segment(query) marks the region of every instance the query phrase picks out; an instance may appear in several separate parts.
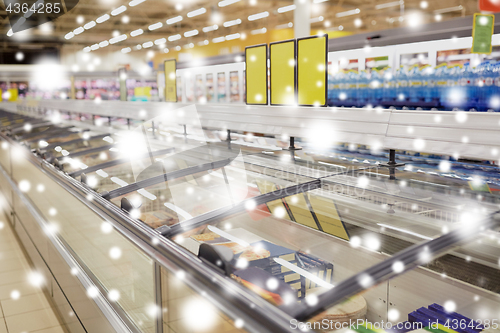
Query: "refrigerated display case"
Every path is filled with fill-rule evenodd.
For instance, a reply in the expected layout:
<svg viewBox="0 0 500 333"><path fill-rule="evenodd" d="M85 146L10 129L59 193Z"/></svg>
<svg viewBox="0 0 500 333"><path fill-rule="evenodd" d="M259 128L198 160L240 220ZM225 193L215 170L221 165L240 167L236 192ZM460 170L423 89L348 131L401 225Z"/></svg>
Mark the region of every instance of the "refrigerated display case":
<svg viewBox="0 0 500 333"><path fill-rule="evenodd" d="M212 73L208 73L210 74L206 74L206 94L207 102L215 102L215 91L214 74Z"/></svg>
<svg viewBox="0 0 500 333"><path fill-rule="evenodd" d="M230 83L230 102L239 102L240 100L240 93L239 80L239 76L238 71L232 71L229 73Z"/></svg>
<svg viewBox="0 0 500 333"><path fill-rule="evenodd" d="M217 100L219 103L223 103L227 102L226 97L227 96L226 89L226 77L225 73L217 73Z"/></svg>
<svg viewBox="0 0 500 333"><path fill-rule="evenodd" d="M196 75L195 80L195 94L196 102L198 103L202 103L207 101L206 97L205 97L203 77L200 73L199 75Z"/></svg>
<svg viewBox="0 0 500 333"><path fill-rule="evenodd" d="M64 175L39 157L30 156L49 173L85 195L72 197L66 202L51 202L64 219L58 220L58 234L98 279L106 292L119 285L123 298L118 305L139 331L155 332L155 315L152 319L147 310L151 301L168 310L160 315L163 331L186 332L204 329L209 332L244 330L255 332L294 332L293 325L311 326L319 331L331 331L316 323L341 323L363 319L373 322L425 322L428 314L440 306L475 320L495 319L500 310L498 282L500 246L496 218L499 199L492 194L476 192L467 182L397 167L393 172L387 167L347 159L337 155L244 145L239 141L222 142L196 124L188 128L186 136L171 124L179 124L180 112L174 110L145 123L139 131L93 134L88 139L88 152L79 144L74 143L75 128L59 128L59 133L52 125L40 133L61 135L57 145L72 155L85 160L86 168L62 169L69 174ZM70 215L81 200L95 209L103 209L120 221L110 221L114 227L102 226L102 219ZM119 233L108 238L106 231L125 226L147 241L157 255L147 256ZM14 181L38 182L34 177L40 174L35 164L26 171L19 158L10 169ZM180 271L166 264L153 271L154 263L177 259L176 265L185 264ZM32 190L25 194L42 208L42 194ZM2 125L20 120L19 115L2 114ZM3 168L10 166L4 148L0 160ZM23 141L32 134L23 129L16 135ZM95 150L106 146L108 156L101 158ZM17 149L16 143L2 134L2 141ZM200 313L204 314L201 322L191 319ZM50 145L55 143L47 134L43 139ZM169 249L169 257L163 257L164 247Z"/></svg>
<svg viewBox="0 0 500 333"><path fill-rule="evenodd" d="M177 77L176 81L177 91L177 101L179 102L183 102L183 84L182 77L178 76Z"/></svg>

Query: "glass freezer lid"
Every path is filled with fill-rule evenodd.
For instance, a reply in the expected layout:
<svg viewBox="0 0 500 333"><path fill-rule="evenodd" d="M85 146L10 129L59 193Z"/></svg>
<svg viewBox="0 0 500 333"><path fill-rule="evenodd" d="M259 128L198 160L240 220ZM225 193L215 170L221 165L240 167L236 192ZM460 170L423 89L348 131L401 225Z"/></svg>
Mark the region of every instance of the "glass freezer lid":
<svg viewBox="0 0 500 333"><path fill-rule="evenodd" d="M19 140L26 142L30 149L42 148L57 143L62 143L74 140L81 139L84 131L78 129L72 128L56 128L56 129L48 131L37 133L37 135L31 136L27 139L23 140L22 138Z"/></svg>
<svg viewBox="0 0 500 333"><path fill-rule="evenodd" d="M198 164L167 173L166 177L161 176L143 181L144 185L153 184L122 195L115 195L111 192L112 200L117 206L121 206L124 198L128 200L134 208L134 215L153 228L157 228L163 225L171 226L180 222L192 219L214 211L230 207L246 199L251 198L260 194L259 187L273 186L283 188L311 181L309 177L295 176L289 179L272 177L249 169L249 165L243 161L252 156L246 156L242 158L236 158L232 161L223 161L219 164L215 163ZM174 159L179 163L179 159ZM138 186L142 185L139 181Z"/></svg>
<svg viewBox="0 0 500 333"><path fill-rule="evenodd" d="M108 134L104 134L92 132L84 132L80 138L66 142L60 143L56 143L49 145L44 148L46 158L49 157L54 158L58 158L66 156L70 156L76 153L82 152L83 154L87 150L100 147L106 147L111 148L115 140ZM43 142L42 146L46 144Z"/></svg>
<svg viewBox="0 0 500 333"><path fill-rule="evenodd" d="M58 158L59 163L61 164L62 170L70 174L81 171L83 172L90 167L94 167L103 163L107 161L111 161L115 160L119 158L119 154L109 149L113 148L106 148L109 146L103 146L104 150L99 149L96 151L92 149L92 152L82 155L74 156L74 154L70 154L67 156L63 156Z"/></svg>
<svg viewBox="0 0 500 333"><path fill-rule="evenodd" d="M367 261L354 264L348 262L338 263L339 251L360 251L389 257L405 250L468 226L473 221L487 217L492 208L480 207L472 212L462 212L460 221L446 221L438 214L418 214L411 210L407 212L394 208L400 199L392 188L394 181L381 177L376 182L361 173L345 174L316 180L320 185L313 189L282 186L274 179L263 179L255 180L260 193L216 215L206 214L171 227L169 237L196 255L201 253L203 244L219 246L230 249L233 257L227 264L232 277L276 305L285 305L292 289L295 298L298 302L311 293L320 293L372 266L373 262ZM500 244L496 239L485 246L463 247L450 254L454 257L463 257L474 263L494 265L500 254ZM446 268L451 271L459 269L461 264L449 259ZM272 280L272 289L265 282L274 277L281 283ZM439 264L427 266L435 271ZM444 209L435 204L434 210ZM331 179L337 180L332 187ZM485 252L491 253L487 260ZM263 197L273 192L273 196ZM405 198L411 203L412 198Z"/></svg>

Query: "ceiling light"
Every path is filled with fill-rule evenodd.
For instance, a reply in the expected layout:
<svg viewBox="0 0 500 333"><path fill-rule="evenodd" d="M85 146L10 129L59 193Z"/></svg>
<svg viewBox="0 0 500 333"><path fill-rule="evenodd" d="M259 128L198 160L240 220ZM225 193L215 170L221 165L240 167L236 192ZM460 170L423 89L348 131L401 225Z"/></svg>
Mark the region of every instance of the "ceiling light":
<svg viewBox="0 0 500 333"><path fill-rule="evenodd" d="M375 8L375 9L379 10L380 9L388 8L402 5L405 2L401 1L392 1L394 2L385 3L376 5Z"/></svg>
<svg viewBox="0 0 500 333"><path fill-rule="evenodd" d="M99 43L99 45L101 48L105 47L109 45L109 42L107 41L103 41Z"/></svg>
<svg viewBox="0 0 500 333"><path fill-rule="evenodd" d="M408 17L408 26L414 28L422 24L422 18L420 15L416 14L413 14Z"/></svg>
<svg viewBox="0 0 500 333"><path fill-rule="evenodd" d="M147 57L151 59L152 58L153 58L155 53L153 53L155 52L151 50L147 52Z"/></svg>
<svg viewBox="0 0 500 333"><path fill-rule="evenodd" d="M328 28L329 27L331 26L331 22L329 21L325 21L324 26Z"/></svg>
<svg viewBox="0 0 500 333"><path fill-rule="evenodd" d="M285 29L293 27L293 23L292 22L288 22L290 23L287 23L276 26L276 29Z"/></svg>
<svg viewBox="0 0 500 333"><path fill-rule="evenodd" d="M98 44L94 44L89 48L94 51L95 49L96 51L99 47L99 45Z"/></svg>
<svg viewBox="0 0 500 333"><path fill-rule="evenodd" d="M133 7L138 5L147 0L133 0L129 2L129 6Z"/></svg>
<svg viewBox="0 0 500 333"><path fill-rule="evenodd" d="M96 19L97 24L98 23L102 23L108 20L109 20L110 16L107 14L104 15Z"/></svg>
<svg viewBox="0 0 500 333"><path fill-rule="evenodd" d="M428 2L426 1L421 1L420 3L420 7L423 9L427 9L428 7Z"/></svg>
<svg viewBox="0 0 500 333"><path fill-rule="evenodd" d="M138 50L141 50L142 48L142 47L139 43L138 46L137 44L135 48Z"/></svg>
<svg viewBox="0 0 500 333"><path fill-rule="evenodd" d="M223 17L220 13L216 11L212 11L211 20L212 22L217 23L217 24L222 22Z"/></svg>
<svg viewBox="0 0 500 333"><path fill-rule="evenodd" d="M206 9L205 8L201 8L196 10L186 13L189 18L201 15L205 13L206 13Z"/></svg>
<svg viewBox="0 0 500 333"><path fill-rule="evenodd" d="M207 40L203 40L205 41L201 41L197 43L200 47L201 46L208 45L209 43L209 41Z"/></svg>
<svg viewBox="0 0 500 333"><path fill-rule="evenodd" d="M177 45L175 48L176 51L180 51L181 50L181 46Z"/></svg>
<svg viewBox="0 0 500 333"><path fill-rule="evenodd" d="M440 14L436 14L434 18L435 20L439 22L440 21L442 20L442 15Z"/></svg>
<svg viewBox="0 0 500 333"><path fill-rule="evenodd" d="M237 20L228 21L223 23L224 28L225 27L228 27L236 25L241 24L241 19L235 19Z"/></svg>
<svg viewBox="0 0 500 333"><path fill-rule="evenodd" d="M157 45L165 44L167 40L165 39L167 38L160 38L162 39L158 39L154 41L154 44Z"/></svg>
<svg viewBox="0 0 500 333"><path fill-rule="evenodd" d="M313 4L314 2L315 4L325 2L329 0L313 0Z"/></svg>
<svg viewBox="0 0 500 333"><path fill-rule="evenodd" d="M264 26L264 28L253 30L251 32L252 35L261 34L263 34L267 32L267 30Z"/></svg>
<svg viewBox="0 0 500 333"><path fill-rule="evenodd" d="M219 1L218 6L220 7L224 7L238 2L241 0L222 0L224 1Z"/></svg>
<svg viewBox="0 0 500 333"><path fill-rule="evenodd" d="M112 11L111 10L111 15L114 16L116 16L126 11L127 9L127 7L123 5L117 8Z"/></svg>
<svg viewBox="0 0 500 333"><path fill-rule="evenodd" d="M310 19L310 23L315 23L320 22L324 20L323 16L318 16L320 17L312 18Z"/></svg>
<svg viewBox="0 0 500 333"><path fill-rule="evenodd" d="M123 53L127 53L131 52L131 48L129 47L125 48L124 48L120 51Z"/></svg>
<svg viewBox="0 0 500 333"><path fill-rule="evenodd" d="M269 16L269 12L265 11L266 12L257 13L259 14L250 15L248 18L249 21L252 21L264 18Z"/></svg>
<svg viewBox="0 0 500 333"><path fill-rule="evenodd" d="M294 10L296 9L296 5L294 4L292 5L287 6L279 8L278 8L277 12L279 13L283 13Z"/></svg>
<svg viewBox="0 0 500 333"><path fill-rule="evenodd" d="M84 21L85 20L83 16L82 15L78 15L80 16L77 16L76 21L78 24L82 24Z"/></svg>
<svg viewBox="0 0 500 333"><path fill-rule="evenodd" d="M195 29L195 30L188 31L184 33L184 36L187 37L191 37L197 35L198 35L199 31Z"/></svg>
<svg viewBox="0 0 500 333"><path fill-rule="evenodd" d="M194 43L190 43L187 45L191 48L195 47L194 46Z"/></svg>
<svg viewBox="0 0 500 333"><path fill-rule="evenodd" d="M153 24L148 27L149 30L151 31L161 28L163 26L162 22L158 22L154 24Z"/></svg>
<svg viewBox="0 0 500 333"><path fill-rule="evenodd" d="M257 0L250 0L249 3L251 6L255 6L257 4Z"/></svg>
<svg viewBox="0 0 500 333"><path fill-rule="evenodd" d="M225 38L227 40L239 39L240 38L240 34L239 33L235 33L235 34L226 35Z"/></svg>
<svg viewBox="0 0 500 333"><path fill-rule="evenodd" d="M130 21L130 17L128 15L124 15L121 19L121 22L124 24L128 24Z"/></svg>
<svg viewBox="0 0 500 333"><path fill-rule="evenodd" d="M182 16L178 16L167 20L166 23L170 25L171 24L172 24L182 21L183 17L182 19Z"/></svg>
<svg viewBox="0 0 500 333"><path fill-rule="evenodd" d="M213 44L214 43L219 43L225 41L225 37L223 35L222 37L219 37L212 39Z"/></svg>
<svg viewBox="0 0 500 333"><path fill-rule="evenodd" d="M340 12L336 14L336 17L343 17L353 15L359 14L360 13L360 9L358 8L355 9L343 12Z"/></svg>
<svg viewBox="0 0 500 333"><path fill-rule="evenodd" d="M168 53L169 51L169 49L168 48L164 48L163 51L164 53Z"/></svg>
<svg viewBox="0 0 500 333"><path fill-rule="evenodd" d="M363 23L361 19L360 18L356 18L354 21L354 25L359 28L360 27L361 27Z"/></svg>
<svg viewBox="0 0 500 333"><path fill-rule="evenodd" d="M76 35L72 32L67 33L64 37L64 38L68 40L74 37Z"/></svg>
<svg viewBox="0 0 500 333"><path fill-rule="evenodd" d="M109 40L110 44L114 44L122 41L127 39L127 35L124 34L113 38Z"/></svg>
<svg viewBox="0 0 500 333"><path fill-rule="evenodd" d="M84 30L84 29L83 27L79 27L77 28L73 31L75 35L81 34Z"/></svg>
<svg viewBox="0 0 500 333"><path fill-rule="evenodd" d="M171 41L175 41L181 39L181 35L179 34L175 34L177 35L173 35L168 37L168 41L173 42Z"/></svg>
<svg viewBox="0 0 500 333"><path fill-rule="evenodd" d="M447 13L450 12L463 10L463 6L461 5L458 6L445 8L443 9L435 10L434 13L437 14Z"/></svg>
<svg viewBox="0 0 500 333"><path fill-rule="evenodd" d="M183 5L181 3L177 3L175 6L175 8L177 11L181 11L183 9Z"/></svg>
<svg viewBox="0 0 500 333"><path fill-rule="evenodd" d="M144 31L142 29L139 29L132 31L130 34L131 37L135 37L139 35L143 34Z"/></svg>
<svg viewBox="0 0 500 333"><path fill-rule="evenodd" d="M88 47L83 48L83 52L90 52L91 50L91 48L87 46Z"/></svg>
<svg viewBox="0 0 500 333"><path fill-rule="evenodd" d="M206 27L205 27L201 30L206 33L212 31L216 30L218 29L218 25L214 25Z"/></svg>
<svg viewBox="0 0 500 333"><path fill-rule="evenodd" d="M13 33L12 29L9 29L8 33L7 31L7 36L10 37L14 34Z"/></svg>
<svg viewBox="0 0 500 333"><path fill-rule="evenodd" d="M114 37L118 37L120 34L121 33L117 30L115 30L112 32L112 36Z"/></svg>
<svg viewBox="0 0 500 333"><path fill-rule="evenodd" d="M91 21L87 23L84 26L85 29L87 30L92 28L96 26L96 22L95 21Z"/></svg>
<svg viewBox="0 0 500 333"><path fill-rule="evenodd" d="M144 48L148 48L153 46L153 42L151 41L149 41L142 44L143 49Z"/></svg>

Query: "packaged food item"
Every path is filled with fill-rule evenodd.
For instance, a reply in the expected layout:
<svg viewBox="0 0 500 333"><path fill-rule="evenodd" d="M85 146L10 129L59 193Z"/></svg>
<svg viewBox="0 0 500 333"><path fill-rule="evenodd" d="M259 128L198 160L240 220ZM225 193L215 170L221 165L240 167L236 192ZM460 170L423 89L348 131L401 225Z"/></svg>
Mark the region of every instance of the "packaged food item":
<svg viewBox="0 0 500 333"><path fill-rule="evenodd" d="M142 221L154 229L155 229L164 225L171 225L176 223L178 221L174 219L174 218L163 211L154 211L150 212L142 213L140 219Z"/></svg>

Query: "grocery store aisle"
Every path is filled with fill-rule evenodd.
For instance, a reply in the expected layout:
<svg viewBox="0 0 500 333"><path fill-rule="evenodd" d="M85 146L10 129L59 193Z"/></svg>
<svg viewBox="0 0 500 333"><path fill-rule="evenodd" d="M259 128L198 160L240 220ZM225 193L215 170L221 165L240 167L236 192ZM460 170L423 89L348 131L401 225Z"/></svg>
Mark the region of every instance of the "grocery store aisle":
<svg viewBox="0 0 500 333"><path fill-rule="evenodd" d="M58 318L52 309L50 304L41 288L36 286L38 283L36 272L33 271L26 256L23 251L14 233L10 224L4 219L0 219L0 333L26 333L30 332L43 333L62 333L66 332L62 327Z"/></svg>

